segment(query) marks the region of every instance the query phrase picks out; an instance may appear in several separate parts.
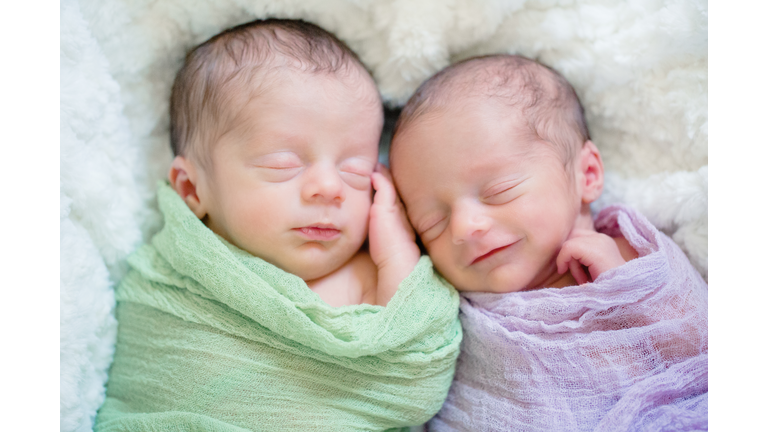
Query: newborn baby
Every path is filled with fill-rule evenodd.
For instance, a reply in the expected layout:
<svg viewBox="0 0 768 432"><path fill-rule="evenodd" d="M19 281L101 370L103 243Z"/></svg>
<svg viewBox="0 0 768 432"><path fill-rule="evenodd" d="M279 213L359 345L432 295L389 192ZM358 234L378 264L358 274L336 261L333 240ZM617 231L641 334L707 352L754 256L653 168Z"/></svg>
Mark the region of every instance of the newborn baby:
<svg viewBox="0 0 768 432"><path fill-rule="evenodd" d="M385 170L377 170L378 143L384 115L375 83L352 51L335 37L310 23L288 20L265 20L245 24L221 33L193 50L178 75L171 96L171 140L175 155L167 181L158 185L158 202L165 222L161 231L128 258L131 269L116 290L118 329L116 350L107 385L107 397L95 421L97 431L194 430L237 431L252 430L385 430L423 424L439 410L450 388L462 333L458 317L458 293L435 274L428 257L420 257L414 236Z"/></svg>
<svg viewBox="0 0 768 432"><path fill-rule="evenodd" d="M430 424L430 430L657 430L673 421L682 429L706 426L707 392L707 286L677 246L637 212L625 207L609 207L593 218L589 205L600 196L603 186L603 166L598 149L590 139L582 108L572 87L557 72L524 57L501 55L471 59L447 68L423 84L405 106L395 129L391 151L392 174L410 220L439 272L462 293L461 316L465 336L454 382L445 406Z"/></svg>
<svg viewBox="0 0 768 432"><path fill-rule="evenodd" d="M297 43L298 38L276 24L223 33L192 52L176 79L171 100L172 146L176 155L169 173L170 184L208 228L232 244L304 279L310 288L331 306L366 303L386 305L399 285L415 266L420 256L409 227L401 222L392 186L384 175L375 172L383 115L380 99L374 82L355 55L345 45L318 38L306 46ZM361 248L367 237L370 211L371 228L370 253ZM380 191L371 207L371 182ZM289 21L281 26L297 25Z"/></svg>

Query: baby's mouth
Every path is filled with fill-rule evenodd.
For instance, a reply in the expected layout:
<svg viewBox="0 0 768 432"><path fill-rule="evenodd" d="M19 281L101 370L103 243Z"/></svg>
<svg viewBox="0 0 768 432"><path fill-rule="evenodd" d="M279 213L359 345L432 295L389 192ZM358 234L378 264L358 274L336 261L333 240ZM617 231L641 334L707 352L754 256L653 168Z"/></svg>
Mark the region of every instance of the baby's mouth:
<svg viewBox="0 0 768 432"><path fill-rule="evenodd" d="M518 242L514 242L509 244L493 249L486 253L475 258L470 264L470 266L480 263L506 250Z"/></svg>
<svg viewBox="0 0 768 432"><path fill-rule="evenodd" d="M339 229L332 225L328 224L319 224L292 229L301 236L310 240L321 241L328 241L333 240L339 237L341 232Z"/></svg>

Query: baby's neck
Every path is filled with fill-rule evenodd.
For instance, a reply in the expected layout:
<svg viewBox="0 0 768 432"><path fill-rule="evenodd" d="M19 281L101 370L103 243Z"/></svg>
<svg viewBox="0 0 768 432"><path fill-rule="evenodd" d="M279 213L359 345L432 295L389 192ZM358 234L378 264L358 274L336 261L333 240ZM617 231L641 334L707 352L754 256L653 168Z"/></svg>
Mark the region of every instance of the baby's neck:
<svg viewBox="0 0 768 432"><path fill-rule="evenodd" d="M553 261L550 267L550 272L548 277L540 283L537 283L530 287L524 290L533 290L545 288L561 288L569 286L578 285L575 279L571 274L569 270L562 274L557 273L557 268Z"/></svg>
<svg viewBox="0 0 768 432"><path fill-rule="evenodd" d="M594 225L594 221L589 204L584 203L581 207L580 212L575 221L573 229L579 229L583 230L596 231Z"/></svg>
<svg viewBox="0 0 768 432"><path fill-rule="evenodd" d="M325 276L306 282L309 288L320 296L322 300L331 306L335 307L360 304L364 303L375 304L377 284L377 269L366 250L361 250L347 262L338 269Z"/></svg>
<svg viewBox="0 0 768 432"><path fill-rule="evenodd" d="M542 287L559 288L570 286L579 285L575 279L572 275L570 271L565 271L567 272L562 275L556 273L551 279L551 282L543 284Z"/></svg>

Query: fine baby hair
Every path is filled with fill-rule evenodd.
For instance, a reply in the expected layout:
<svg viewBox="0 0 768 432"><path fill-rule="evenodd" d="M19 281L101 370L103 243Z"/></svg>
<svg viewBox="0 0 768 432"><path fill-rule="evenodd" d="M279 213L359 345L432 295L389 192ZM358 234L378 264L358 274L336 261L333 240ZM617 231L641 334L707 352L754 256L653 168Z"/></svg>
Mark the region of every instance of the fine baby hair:
<svg viewBox="0 0 768 432"><path fill-rule="evenodd" d="M445 68L423 83L409 100L398 118L393 135L401 133L418 118L436 109L444 108L452 101L476 98L492 98L507 106L511 110L520 110L527 118L532 131L542 139L555 146L561 152L564 163L572 160L578 150L590 137L583 108L575 91L563 76L556 71L534 60L517 55L489 55L465 60Z"/></svg>
<svg viewBox="0 0 768 432"><path fill-rule="evenodd" d="M171 146L175 156L192 154L203 162L207 160L204 144L214 141L227 127L244 103L268 87L275 78L274 74L281 66L312 74L326 73L333 74L349 73L349 68L365 69L354 52L332 34L311 23L299 20L268 19L250 22L229 29L213 37L188 53L183 66L178 73L172 89L170 107L171 129Z"/></svg>

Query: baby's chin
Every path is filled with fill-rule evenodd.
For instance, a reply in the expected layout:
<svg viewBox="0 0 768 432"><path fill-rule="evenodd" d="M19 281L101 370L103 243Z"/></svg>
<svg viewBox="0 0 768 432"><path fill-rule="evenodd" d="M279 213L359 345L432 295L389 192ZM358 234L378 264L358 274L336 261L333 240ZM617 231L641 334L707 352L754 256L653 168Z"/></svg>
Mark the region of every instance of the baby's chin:
<svg viewBox="0 0 768 432"><path fill-rule="evenodd" d="M456 286L456 289L461 292L481 292L501 294L524 291L529 289L527 287L516 284L500 282L501 283L493 283L473 284L469 286L463 287Z"/></svg>
<svg viewBox="0 0 768 432"><path fill-rule="evenodd" d="M340 267L341 265L336 266L335 264L324 264L312 263L314 264L300 265L294 265L287 269L283 268L288 272L293 274L308 282L322 278L332 273Z"/></svg>
<svg viewBox="0 0 768 432"><path fill-rule="evenodd" d="M528 290L531 283L531 275L520 275L511 268L502 268L488 274L482 275L470 273L461 275L454 278L455 282L449 276L445 279L461 292L481 292L501 294L524 291Z"/></svg>
<svg viewBox="0 0 768 432"><path fill-rule="evenodd" d="M289 262L276 265L286 271L295 275L308 282L327 276L345 265L358 252L359 248L354 250L334 251L335 253L328 251L323 251L320 253L307 254Z"/></svg>

